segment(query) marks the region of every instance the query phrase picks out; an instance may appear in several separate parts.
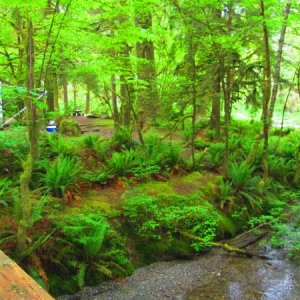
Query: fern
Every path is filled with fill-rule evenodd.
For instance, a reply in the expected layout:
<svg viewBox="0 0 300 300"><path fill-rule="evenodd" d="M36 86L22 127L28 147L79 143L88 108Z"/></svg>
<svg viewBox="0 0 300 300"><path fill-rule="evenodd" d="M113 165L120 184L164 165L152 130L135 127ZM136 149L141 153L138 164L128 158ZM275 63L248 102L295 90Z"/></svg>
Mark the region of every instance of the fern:
<svg viewBox="0 0 300 300"><path fill-rule="evenodd" d="M43 210L45 206L48 202L48 198L49 197L45 196L40 199L35 207L33 207L28 225L31 227L38 221L42 219Z"/></svg>
<svg viewBox="0 0 300 300"><path fill-rule="evenodd" d="M229 175L231 179L233 185L235 189L240 190L245 188L250 189L256 189L258 183L260 179L258 176L253 176L253 171L254 173L255 168L250 166L247 162L243 162L240 164L234 162L229 165Z"/></svg>
<svg viewBox="0 0 300 300"><path fill-rule="evenodd" d="M124 151L120 153L116 152L113 153L111 160L109 160L108 165L110 171L114 174L118 176L124 176L132 172L132 168L136 165L137 154L138 153L132 150L124 150Z"/></svg>
<svg viewBox="0 0 300 300"><path fill-rule="evenodd" d="M69 241L83 247L86 254L90 257L96 256L99 252L103 244L107 230L109 227L108 223L102 214L91 213L86 215L80 214L73 215L66 217L62 220L57 221L56 223L59 227L61 231Z"/></svg>
<svg viewBox="0 0 300 300"><path fill-rule="evenodd" d="M114 149L118 150L125 149L129 149L133 144L132 135L131 131L129 127L123 126L125 127L122 127L118 130L115 132L113 137L112 142Z"/></svg>
<svg viewBox="0 0 300 300"><path fill-rule="evenodd" d="M69 157L59 156L57 160L52 164L48 164L48 170L42 179L42 182L45 186L46 191L51 193L55 196L62 197L64 192L68 189L74 187L77 178L81 170L81 164L73 158Z"/></svg>
<svg viewBox="0 0 300 300"><path fill-rule="evenodd" d="M150 135L145 138L145 149L146 147L145 159L149 161L153 162L153 164L161 167L161 169L165 169L168 167L173 167L181 161L180 152L180 148L178 144L173 142L166 143L162 141L158 135Z"/></svg>

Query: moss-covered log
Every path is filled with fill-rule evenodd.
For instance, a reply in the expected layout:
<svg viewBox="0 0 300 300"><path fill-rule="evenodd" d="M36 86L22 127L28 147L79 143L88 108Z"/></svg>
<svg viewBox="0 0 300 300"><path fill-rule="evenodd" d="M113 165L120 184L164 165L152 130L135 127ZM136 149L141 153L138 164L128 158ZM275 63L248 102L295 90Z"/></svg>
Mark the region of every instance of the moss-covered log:
<svg viewBox="0 0 300 300"><path fill-rule="evenodd" d="M181 236L190 240L205 244L210 247L214 247L224 249L225 251L237 253L237 254L245 256L250 258L255 257L263 258L264 259L268 259L268 257L267 256L259 255L237 247L229 245L225 243L210 241L212 242L207 242L200 238L185 231L179 231L179 233Z"/></svg>

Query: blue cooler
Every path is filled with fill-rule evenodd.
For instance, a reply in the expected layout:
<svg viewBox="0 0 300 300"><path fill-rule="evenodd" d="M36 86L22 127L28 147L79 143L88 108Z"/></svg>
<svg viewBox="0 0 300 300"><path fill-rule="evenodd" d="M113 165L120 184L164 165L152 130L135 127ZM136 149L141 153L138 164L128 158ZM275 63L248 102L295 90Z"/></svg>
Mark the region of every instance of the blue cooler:
<svg viewBox="0 0 300 300"><path fill-rule="evenodd" d="M51 133L56 132L57 132L57 127L55 123L55 121L49 121L49 123L46 128L46 131Z"/></svg>

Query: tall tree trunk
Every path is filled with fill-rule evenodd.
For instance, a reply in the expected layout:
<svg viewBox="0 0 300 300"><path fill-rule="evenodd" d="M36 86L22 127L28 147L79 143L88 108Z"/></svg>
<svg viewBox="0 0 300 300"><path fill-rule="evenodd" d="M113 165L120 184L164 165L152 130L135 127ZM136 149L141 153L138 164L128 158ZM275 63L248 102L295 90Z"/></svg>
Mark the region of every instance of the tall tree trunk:
<svg viewBox="0 0 300 300"><path fill-rule="evenodd" d="M229 175L229 130L231 110L232 80L232 68L234 65L233 53L229 50L226 54L225 59L223 59L222 68L222 77L224 97L224 121L225 150L224 160L225 170L225 176L228 177ZM232 32L232 25L233 7L232 3L227 6L227 19L228 35L230 36Z"/></svg>
<svg viewBox="0 0 300 300"><path fill-rule="evenodd" d="M17 85L19 86L24 84L24 70L25 58L24 39L24 34L23 21L18 8L16 8L14 12L15 18L16 19L15 26L17 33L18 54L18 58L17 75Z"/></svg>
<svg viewBox="0 0 300 300"><path fill-rule="evenodd" d="M69 109L68 98L68 81L66 73L63 71L62 77L63 93L64 107L66 113Z"/></svg>
<svg viewBox="0 0 300 300"><path fill-rule="evenodd" d="M47 91L47 101L48 111L53 112L55 109L54 95L54 91L53 82L54 84L53 76L52 72L51 72L46 80L45 84L45 88Z"/></svg>
<svg viewBox="0 0 300 300"><path fill-rule="evenodd" d="M129 102L131 97L131 87L127 82L124 75L120 77L121 85L121 90L120 90L122 102L121 108L122 118L122 125L127 127L130 126L131 116L131 106ZM142 124L136 124L142 129L143 129L141 125Z"/></svg>
<svg viewBox="0 0 300 300"><path fill-rule="evenodd" d="M195 155L195 147L196 125L196 121L197 105L197 101L196 80L197 75L196 71L195 54L196 51L195 46L193 42L193 36L190 36L189 38L188 61L189 68L188 69L188 73L190 78L191 84L191 89L192 105L193 109L192 116L192 130L191 145L192 167L194 170L196 166Z"/></svg>
<svg viewBox="0 0 300 300"><path fill-rule="evenodd" d="M86 97L85 112L85 114L89 114L91 109L91 103L90 101L91 97L91 93L90 88L87 84Z"/></svg>
<svg viewBox="0 0 300 300"><path fill-rule="evenodd" d="M140 88L138 92L138 101L139 111L142 112L143 119L145 119L141 121L145 124L149 118L152 119L157 115L158 107L158 94L156 84L156 72L155 68L154 47L153 42L145 39L144 41L137 44L136 49L137 56L140 60L138 64L138 78L146 82L147 86ZM139 14L136 20L136 24L145 31L150 31L152 27L152 16L149 8L145 8L143 12L139 12Z"/></svg>
<svg viewBox="0 0 300 300"><path fill-rule="evenodd" d="M277 53L275 70L273 78L273 85L270 103L269 112L268 111L269 117L269 122L271 125L274 109L274 108L277 97L279 86L280 80L280 76L282 57L284 43L287 26L287 20L289 16L291 5L291 1L289 0L288 1L285 7L284 18L284 22L281 29L280 36L278 43L278 48Z"/></svg>
<svg viewBox="0 0 300 300"><path fill-rule="evenodd" d="M52 77L53 83L53 88L54 102L54 106L56 111L59 111L60 110L59 103L59 96L58 81L56 72L54 73L53 74L53 79Z"/></svg>
<svg viewBox="0 0 300 300"><path fill-rule="evenodd" d="M118 130L120 126L120 122L118 109L117 100L116 86L115 79L115 75L112 75L111 78L111 93L112 103L112 107L113 117L112 115L114 122L114 129L117 130Z"/></svg>
<svg viewBox="0 0 300 300"><path fill-rule="evenodd" d="M76 84L74 82L73 87L73 97L74 103L73 108L76 109L77 109L77 98L78 88Z"/></svg>
<svg viewBox="0 0 300 300"><path fill-rule="evenodd" d="M213 90L212 91L212 104L210 120L210 128L215 130L215 138L219 140L220 134L220 129L221 127L220 122L221 124L220 117L221 105L220 103L221 85L220 65L219 61L216 61L213 66L211 71L212 85Z"/></svg>
<svg viewBox="0 0 300 300"><path fill-rule="evenodd" d="M27 247L27 237L28 223L30 219L31 209L31 198L29 186L29 183L31 179L34 163L38 160L39 156L38 139L39 141L39 129L38 122L37 109L29 92L28 95L25 99L25 104L27 108L27 121L30 150L27 159L23 164L23 172L20 177L21 208L21 217L20 217L17 235L17 249L20 256L23 253ZM27 88L28 92L34 90L34 33L31 18L28 22L26 51L27 55Z"/></svg>
<svg viewBox="0 0 300 300"><path fill-rule="evenodd" d="M225 122L224 127L225 147L224 163L225 167L225 175L227 178L228 174L229 154L229 133L230 113L231 92L231 72L230 65L226 65L228 66L224 66L224 71L226 76L222 76L223 79L222 82L224 97L224 116Z"/></svg>
<svg viewBox="0 0 300 300"><path fill-rule="evenodd" d="M264 179L268 178L268 163L267 158L268 144L269 132L268 134L269 126L269 119L268 112L271 93L271 58L269 40L269 35L268 30L265 19L265 11L264 0L260 0L261 15L263 19L263 35L264 55L264 59L263 82L263 120L262 118L263 124L263 136L264 142L263 146L262 161L264 173Z"/></svg>

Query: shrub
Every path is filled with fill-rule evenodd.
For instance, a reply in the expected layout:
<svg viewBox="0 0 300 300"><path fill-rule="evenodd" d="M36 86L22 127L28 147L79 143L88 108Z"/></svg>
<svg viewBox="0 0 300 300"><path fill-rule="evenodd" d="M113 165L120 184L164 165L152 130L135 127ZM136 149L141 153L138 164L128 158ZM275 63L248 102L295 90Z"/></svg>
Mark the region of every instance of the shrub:
<svg viewBox="0 0 300 300"><path fill-rule="evenodd" d="M7 131L0 131L0 150L7 150L7 149L12 153L12 157L14 157L14 161L16 159L20 161L24 159L27 155L29 151L29 146L26 129L25 127L13 127L11 130Z"/></svg>
<svg viewBox="0 0 300 300"><path fill-rule="evenodd" d="M119 151L122 149L128 149L132 147L134 143L133 143L131 130L130 129L129 127L123 126L125 127L121 127L119 130L115 131L114 135L112 139L112 145L114 149Z"/></svg>
<svg viewBox="0 0 300 300"><path fill-rule="evenodd" d="M66 190L74 187L77 179L82 167L80 163L74 158L59 156L56 161L52 164L48 162L48 168L47 172L43 177L42 182L45 186L46 191L52 193L53 196L62 197Z"/></svg>
<svg viewBox="0 0 300 300"><path fill-rule="evenodd" d="M68 240L70 242L81 247L88 256L92 258L96 256L99 252L103 244L109 225L107 221L103 215L99 213L91 213L87 214L77 214L68 216L64 216L64 218L55 222L59 226L60 230Z"/></svg>
<svg viewBox="0 0 300 300"><path fill-rule="evenodd" d="M209 147L209 143L204 140L201 138L196 138L194 142L196 150L197 149L202 150L208 147Z"/></svg>
<svg viewBox="0 0 300 300"><path fill-rule="evenodd" d="M54 134L47 134L42 136L41 143L41 154L46 158L53 158L59 155L69 156L73 155L75 150L74 143L68 138L64 137L59 134L58 134L52 133Z"/></svg>
<svg viewBox="0 0 300 300"><path fill-rule="evenodd" d="M203 158L203 160L207 167L211 168L215 168L219 167L222 163L225 149L225 147L223 143L211 143L208 149Z"/></svg>
<svg viewBox="0 0 300 300"><path fill-rule="evenodd" d="M114 174L118 176L124 176L130 173L132 173L132 168L135 166L137 157L137 152L132 150L125 150L120 153L116 152L112 153L112 157L108 162L108 167L110 171Z"/></svg>
<svg viewBox="0 0 300 300"><path fill-rule="evenodd" d="M192 138L193 132L192 126L189 122L189 124L187 124L183 130L182 135L183 139L186 143L190 142L191 138Z"/></svg>
<svg viewBox="0 0 300 300"><path fill-rule="evenodd" d="M85 136L83 140L83 145L87 148L95 152L97 155L101 160L105 160L106 156L107 156L110 149L110 142L107 140L101 140L98 136L92 135L87 135L89 136Z"/></svg>
<svg viewBox="0 0 300 300"><path fill-rule="evenodd" d="M82 179L88 182L96 183L101 184L105 184L109 182L113 177L113 175L111 171L107 170L103 170L98 173L94 174L95 173L85 173L82 175Z"/></svg>
<svg viewBox="0 0 300 300"><path fill-rule="evenodd" d="M173 240L178 234L179 230L187 231L203 239L204 243L207 243L215 237L218 227L221 223L221 216L212 206L205 202L200 205L186 204L191 202L183 197L182 196L180 202L167 205L165 201L161 202L156 198L145 195L142 194L131 198L123 204L124 214L127 218L130 229L137 237L143 241L155 241L163 239L168 240ZM196 251L200 250L200 245L193 244ZM168 202L172 203L171 198Z"/></svg>
<svg viewBox="0 0 300 300"><path fill-rule="evenodd" d="M8 194L11 187L11 181L5 178L1 179L0 177L0 205L7 206L8 206L9 199Z"/></svg>
<svg viewBox="0 0 300 300"><path fill-rule="evenodd" d="M260 177L253 174L255 168L250 166L247 162L243 162L239 164L234 162L229 165L229 179L221 184L220 194L221 206L229 212L231 212L234 210L243 210L243 213L250 214L262 210L262 204L263 186Z"/></svg>
<svg viewBox="0 0 300 300"><path fill-rule="evenodd" d="M146 155L145 159L148 160L161 167L161 169L165 169L169 167L173 167L179 163L181 158L180 155L180 149L178 144L173 142L166 143L162 141L159 136L155 135L151 135L145 138Z"/></svg>
<svg viewBox="0 0 300 300"><path fill-rule="evenodd" d="M147 179L151 177L151 176L155 174L159 174L159 173L161 169L159 166L154 164L150 161L140 161L138 165L132 169L133 172L135 177L139 179Z"/></svg>
<svg viewBox="0 0 300 300"><path fill-rule="evenodd" d="M295 169L295 161L294 159L288 160L282 157L280 157L276 155L269 155L268 158L268 162L269 174L274 178L277 180L282 181L288 182L288 178L292 179Z"/></svg>

